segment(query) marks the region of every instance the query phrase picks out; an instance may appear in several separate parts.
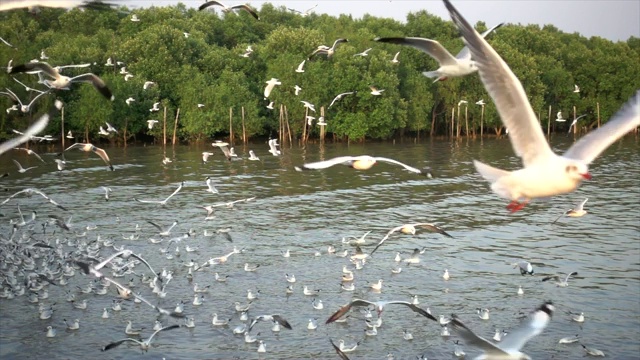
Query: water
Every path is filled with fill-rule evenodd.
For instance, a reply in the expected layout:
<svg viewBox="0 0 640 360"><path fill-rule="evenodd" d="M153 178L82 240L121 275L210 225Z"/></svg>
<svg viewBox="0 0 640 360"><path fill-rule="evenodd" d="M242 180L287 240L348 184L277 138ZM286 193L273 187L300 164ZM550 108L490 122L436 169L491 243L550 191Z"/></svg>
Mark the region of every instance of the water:
<svg viewBox="0 0 640 360"><path fill-rule="evenodd" d="M203 166L200 153L210 146L166 148L172 164L162 166L162 147L107 148L117 171L111 173L97 156L79 152L67 153L68 169L58 173L51 158L56 148L39 149L47 165L15 152L0 156L0 172L11 172L0 183L8 195L26 187L37 187L70 210L63 212L39 198L19 196L0 208L6 219L16 217L16 202L25 214L38 209L37 230L50 213L72 218L72 232L57 229L51 240L73 238L90 224L98 227L79 240L111 239L143 255L155 268L175 271L163 300L136 279L136 291L169 310L180 300L187 301L185 313L196 318L195 329L182 328L158 334L147 354L128 342L103 354L99 348L123 337L127 319L148 335L158 314L149 307L128 302L108 320L101 319L102 308L110 308L115 291L112 285L108 295L81 294L74 286L85 286L91 279L77 273L66 287L50 286L46 304L57 303L51 320L39 320L36 305L28 303L26 296L0 300L0 358L35 358L202 359L258 358L257 344L247 344L230 330L240 323L233 302L247 303L246 290L260 291L260 299L253 301L249 316L280 313L294 328L274 335L270 323L260 323L251 331L267 343L267 352L259 358L285 359L337 359L328 339L363 342L351 359L380 359L393 352L397 359L412 359L425 353L430 359L453 359L453 340L440 337L440 326L400 306L387 306L378 336L365 338L363 315L354 309L347 324L323 325L327 317L352 298L406 300L417 294L422 306L436 315L456 313L476 333L491 339L495 328L510 329L518 323L518 317L551 299L558 309L546 330L527 344L523 350L535 359L581 359L585 353L578 344L558 345L559 338L580 334L584 344L603 350L609 358L635 358L640 351L640 252L638 211L640 163L639 140L631 136L615 144L590 167L595 179L582 185L575 193L531 204L517 214L508 214L505 201L496 197L471 167L474 158L508 170L520 166L507 139L472 141L350 145L342 144L283 149L283 157L272 157L263 143L235 149L244 158L252 148L263 161L226 161L219 151ZM419 230L415 236L401 235L387 241L364 268L355 272L356 292L340 291L341 270L347 259L327 254L329 244L342 251L341 237L359 236L371 230L363 249L370 250L392 227L413 222L436 222L456 238L452 239ZM362 173L340 166L316 172L294 172L293 165L348 154L366 154L390 157L420 168L431 165L435 178L429 180L384 163ZM193 292L183 262L199 262L229 253L236 246L247 251L230 257L228 262L196 273L194 279L200 286L211 285L203 306L192 306ZM194 228L198 234L180 243L181 256L168 261L159 250L168 243L152 244L147 239L159 237L147 219L164 226L179 221L171 236L179 236ZM404 266L401 274L391 274L396 251L406 257L414 248L427 247L420 264ZM585 196L589 198L586 217L561 219L553 226L550 222ZM255 201L217 209L215 219L206 221L202 206L256 196ZM540 280L544 275L577 271L566 289ZM182 180L185 187L163 207L135 202L131 198L160 200L172 193ZM537 275L524 277L508 264L521 258L531 262ZM324 310L312 309L312 298L301 293L304 285L321 290ZM88 310L75 310L64 298L67 289L78 293L77 299L89 299ZM232 244L221 236L203 237L203 232L231 226ZM18 175L10 158L40 167ZM222 318L233 318L229 327L213 327L211 321L214 311ZM296 274L295 293L287 297L285 273ZM80 331L65 331L64 320L80 319ZM555 150L568 148L572 141L563 137L552 140ZM567 311L584 312L586 320L582 325L572 321ZM205 177L211 176L220 194L206 193ZM490 308L490 320L479 320L475 308ZM382 293L369 291L368 284L384 279ZM318 318L320 325L316 331L306 329L308 318ZM44 336L48 324L59 329L53 340ZM213 280L214 271L230 277L226 284ZM101 185L113 189L110 202L105 202ZM141 227L139 240L124 240L135 232L135 223ZM261 265L256 272L244 272L244 263ZM414 341L403 340L403 329L413 332ZM199 252L185 253L186 244L199 247ZM469 357L480 353L469 346L463 346ZM163 318L163 324L183 323L178 319ZM9 235L10 227L5 220L1 232ZM441 278L445 268L451 273L451 280ZM280 256L285 249L292 251L290 259ZM523 286L525 296L517 296L518 284ZM111 249L102 249L101 256L115 252ZM136 273L143 274L146 268L137 266ZM126 283L133 274L119 280Z"/></svg>

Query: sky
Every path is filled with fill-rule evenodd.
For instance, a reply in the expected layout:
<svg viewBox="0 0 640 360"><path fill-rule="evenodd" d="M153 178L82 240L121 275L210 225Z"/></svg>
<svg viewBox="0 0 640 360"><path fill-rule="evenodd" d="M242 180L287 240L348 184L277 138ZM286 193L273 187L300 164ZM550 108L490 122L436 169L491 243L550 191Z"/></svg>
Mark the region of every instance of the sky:
<svg viewBox="0 0 640 360"><path fill-rule="evenodd" d="M471 0L452 0L454 5L472 25L481 20L489 26L503 22L517 24L536 24L541 25L550 24L567 33L577 32L587 37L598 36L615 41L625 41L631 36L640 37L640 0ZM304 11L318 4L313 11L317 13L326 13L333 16L341 14L350 14L355 18L360 18L366 13L378 17L390 17L403 22L408 13L423 10L447 20L450 19L442 1L438 0L342 0L254 1L247 2L224 0L225 5L232 5L247 3L259 10L263 3L269 2L277 7L283 6ZM130 8L154 6L164 6L177 4L179 0L120 0ZM187 7L198 7L205 0L181 0ZM406 35L428 37L428 34L408 34Z"/></svg>

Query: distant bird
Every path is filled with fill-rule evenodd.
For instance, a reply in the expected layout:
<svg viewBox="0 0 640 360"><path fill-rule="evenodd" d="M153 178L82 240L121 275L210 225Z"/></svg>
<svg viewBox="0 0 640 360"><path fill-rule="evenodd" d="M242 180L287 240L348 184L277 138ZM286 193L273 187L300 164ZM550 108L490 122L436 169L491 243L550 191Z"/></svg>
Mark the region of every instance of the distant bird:
<svg viewBox="0 0 640 360"><path fill-rule="evenodd" d="M404 301L379 301L375 302L359 299L353 299L351 302L343 306L326 320L326 324L332 323L340 318L348 312L352 307L367 306L374 306L379 316L383 311L386 305L400 304L409 307L413 311L419 314L432 320L437 322L438 320L426 311L419 307L408 302Z"/></svg>
<svg viewBox="0 0 640 360"><path fill-rule="evenodd" d="M531 358L519 350L531 339L541 333L548 324L555 309L551 302L546 302L530 314L529 318L524 321L499 343L493 343L477 335L473 332L456 317L451 320L450 325L452 328L467 344L476 346L485 353L478 358L485 359L529 359Z"/></svg>
<svg viewBox="0 0 640 360"><path fill-rule="evenodd" d="M525 261L520 261L520 262L510 264L515 268L519 268L520 272L523 276L527 274L529 275L533 275L534 271L532 266L529 262Z"/></svg>
<svg viewBox="0 0 640 360"><path fill-rule="evenodd" d="M352 94L356 94L357 92L358 91L355 91L351 92L347 92L339 94L334 98L328 107L329 108L331 108L336 101L341 100L344 96Z"/></svg>
<svg viewBox="0 0 640 360"><path fill-rule="evenodd" d="M337 45L343 42L348 42L348 39L344 38L340 38L336 40L335 40L331 48L324 45L319 46L311 55L309 55L307 60L316 55L326 55L328 59L329 58L332 57L335 52Z"/></svg>
<svg viewBox="0 0 640 360"><path fill-rule="evenodd" d="M198 7L199 12L209 7L214 6L220 6L225 13L231 12L234 10L243 10L247 12L257 20L260 20L259 15L252 8L245 4L235 5L230 7L225 5L218 1L208 1Z"/></svg>
<svg viewBox="0 0 640 360"><path fill-rule="evenodd" d="M368 52L372 50L372 48L369 48L360 53L354 54L354 56L361 56L363 57L368 56Z"/></svg>
<svg viewBox="0 0 640 360"><path fill-rule="evenodd" d="M258 161L260 160L255 154L253 151L254 150L249 150L250 157L248 159L252 161Z"/></svg>
<svg viewBox="0 0 640 360"><path fill-rule="evenodd" d="M164 206L168 201L170 199L180 191L184 185L184 181L179 184L179 185L177 189L170 195L165 199L161 201L149 200L142 200L135 198L134 199L135 201L143 203L155 203Z"/></svg>
<svg viewBox="0 0 640 360"><path fill-rule="evenodd" d="M26 63L13 67L10 73L19 73L33 71L40 71L54 80L44 80L45 85L51 88L68 90L72 83L81 82L85 82L92 83L95 88L106 98L113 101L114 97L109 89L102 79L92 73L88 73L76 76L72 78L62 75L55 69L45 62L34 62L32 63Z"/></svg>
<svg viewBox="0 0 640 360"><path fill-rule="evenodd" d="M72 145L63 151L63 153L69 150L74 149L78 149L85 152L92 152L99 156L108 166L114 172L114 168L111 163L109 157L106 152L106 151L93 145L90 143L77 143Z"/></svg>
<svg viewBox="0 0 640 360"><path fill-rule="evenodd" d="M581 345L588 355L594 356L605 357L605 356L604 352L598 349L588 347L583 344L581 344Z"/></svg>
<svg viewBox="0 0 640 360"><path fill-rule="evenodd" d="M208 162L208 158L213 155L215 154L211 152L202 152L202 157L203 163L207 163Z"/></svg>
<svg viewBox="0 0 640 360"><path fill-rule="evenodd" d="M371 92L371 94L375 96L379 96L383 94L381 93L385 91L384 89L380 90L379 90L375 87L374 86L370 86Z"/></svg>
<svg viewBox="0 0 640 360"><path fill-rule="evenodd" d="M278 79L274 78L271 78L270 80L266 82L267 85L264 90L264 97L265 99L268 98L271 92L276 85L281 85L281 83Z"/></svg>
<svg viewBox="0 0 640 360"><path fill-rule="evenodd" d="M220 141L215 141L215 142L211 144L214 147L216 147L220 148L227 160L231 161L232 156L233 157L228 147L229 145L228 143Z"/></svg>
<svg viewBox="0 0 640 360"><path fill-rule="evenodd" d="M572 130L572 128L577 126L577 121L586 116L588 115L586 114L584 114L579 116L573 120L569 127L568 132L569 134Z"/></svg>
<svg viewBox="0 0 640 360"><path fill-rule="evenodd" d="M102 188L105 192L105 200L108 201L109 201L110 197L110 193L112 192L112 189L108 187L104 186L102 186Z"/></svg>
<svg viewBox="0 0 640 360"><path fill-rule="evenodd" d="M557 122L565 122L566 120L563 116L561 111L558 111L557 115L555 116L557 116L555 120Z"/></svg>
<svg viewBox="0 0 640 360"><path fill-rule="evenodd" d="M159 122L157 121L159 120L147 120L148 128L149 130L153 129L154 125Z"/></svg>
<svg viewBox="0 0 640 360"><path fill-rule="evenodd" d="M268 109L273 110L274 108L274 101L270 101L270 103L265 107Z"/></svg>
<svg viewBox="0 0 640 360"><path fill-rule="evenodd" d="M409 46L426 53L433 58L439 63L440 67L436 71L423 72L424 75L430 78L437 78L434 82L446 80L449 77L456 77L470 74L478 70L474 60L471 59L471 53L466 45L455 57L444 48L438 41L430 39L415 37L406 37L404 38L376 38L375 41ZM502 26L503 22L483 32L481 37L484 38L496 29Z"/></svg>
<svg viewBox="0 0 640 360"><path fill-rule="evenodd" d="M428 171L423 171L407 165L395 160L381 157L373 157L366 155L362 155L360 156L347 156L337 157L329 160L305 164L301 167L294 167L298 171L309 170L324 169L335 165L342 164L346 165L356 170L368 170L379 161L399 165L411 172L431 177L431 173Z"/></svg>
<svg viewBox="0 0 640 360"><path fill-rule="evenodd" d="M134 77L135 76L131 74L127 74L124 76L124 80L127 81L130 79Z"/></svg>
<svg viewBox="0 0 640 360"><path fill-rule="evenodd" d="M159 108L160 102L155 102L157 103L153 103L153 105L151 109L148 110L151 112L155 112L160 110Z"/></svg>
<svg viewBox="0 0 640 360"><path fill-rule="evenodd" d="M145 81L145 83L143 85L143 90L146 90L153 86L158 85L155 82L151 81Z"/></svg>
<svg viewBox="0 0 640 360"><path fill-rule="evenodd" d="M6 89L6 92L0 92L0 95L3 95L7 97L20 106L20 111L24 113L28 113L31 109L31 106L41 97L50 93L50 91L42 92L36 96L27 104L26 105L22 103L22 102L17 96L14 92L9 89Z"/></svg>
<svg viewBox="0 0 640 360"><path fill-rule="evenodd" d="M295 71L295 72L299 73L303 73L306 71L303 68L305 64L306 60L303 60L298 66Z"/></svg>
<svg viewBox="0 0 640 360"><path fill-rule="evenodd" d="M108 136L111 134L101 126L99 126L99 133L97 134L101 135Z"/></svg>
<svg viewBox="0 0 640 360"><path fill-rule="evenodd" d="M23 167L17 160L13 159L12 160L14 163L18 168L18 172L20 173L24 173L29 170L32 169L37 168L37 166L30 167L26 168L23 168Z"/></svg>
<svg viewBox="0 0 640 360"><path fill-rule="evenodd" d="M297 96L298 96L300 91L303 89L297 85L294 86L295 94Z"/></svg>
<svg viewBox="0 0 640 360"><path fill-rule="evenodd" d="M129 107L133 101L134 103L135 101L135 99L131 97L130 97L126 99L125 102Z"/></svg>
<svg viewBox="0 0 640 360"><path fill-rule="evenodd" d="M130 17L130 21L135 22L139 22L140 20L137 16L136 14L132 14L131 19Z"/></svg>
<svg viewBox="0 0 640 360"><path fill-rule="evenodd" d="M399 63L398 57L400 53L401 52L397 52L394 57L391 61L393 63Z"/></svg>
<svg viewBox="0 0 640 360"><path fill-rule="evenodd" d="M485 103L483 99L480 100L475 103L476 105L485 106Z"/></svg>
<svg viewBox="0 0 640 360"><path fill-rule="evenodd" d="M315 105L310 103L311 102L305 101L299 101L304 104L304 107L315 113L316 112L315 107Z"/></svg>
<svg viewBox="0 0 640 360"><path fill-rule="evenodd" d="M574 88L573 92L576 93L580 93L580 87L576 84L574 84Z"/></svg>
<svg viewBox="0 0 640 360"><path fill-rule="evenodd" d="M371 252L370 256L394 233L399 231L400 233L415 235L416 231L416 228L423 228L428 230L432 232L435 232L450 238L454 238L452 236L442 229L434 224L428 223L417 223L413 224L407 224L396 227L390 230L380 242L376 246Z"/></svg>
<svg viewBox="0 0 640 360"><path fill-rule="evenodd" d="M312 10L314 9L319 5L317 4L303 12L295 9L289 8L287 8L288 10L299 14L303 17L305 17L309 15L311 11Z"/></svg>
<svg viewBox="0 0 640 360"><path fill-rule="evenodd" d="M269 147L269 151L273 156L277 156L281 154L281 152L277 147L280 145L277 143L277 139L270 139L268 142Z"/></svg>
<svg viewBox="0 0 640 360"><path fill-rule="evenodd" d="M213 181L210 177L207 177L205 182L208 188L207 191L208 192L215 194L219 193L218 192L218 190L214 187L213 182ZM203 158L204 160L204 155ZM210 152L209 154L211 154Z"/></svg>
<svg viewBox="0 0 640 360"><path fill-rule="evenodd" d="M190 34L191 33L183 32L183 34L185 38L189 38Z"/></svg>
<svg viewBox="0 0 640 360"><path fill-rule="evenodd" d="M579 275L578 274L578 272L572 272L568 274L567 274L565 278L564 279L559 275L555 275L544 277L541 281L545 282L552 279L556 281L555 282L556 286L561 287L568 287L568 281L571 276Z"/></svg>
<svg viewBox="0 0 640 360"><path fill-rule="evenodd" d="M23 151L27 153L27 155L33 155L41 161L41 162L45 163L45 161L34 151L30 149L24 148L14 148L14 150L16 150Z"/></svg>
<svg viewBox="0 0 640 360"><path fill-rule="evenodd" d="M584 210L584 206L588 200L588 198L585 198L585 199L581 201L573 208L566 211L561 215L556 218L552 224L555 224L562 216L575 217L580 217L586 214L587 212L588 211Z"/></svg>
<svg viewBox="0 0 640 360"><path fill-rule="evenodd" d="M198 108L202 108L206 105L200 103L198 104L197 105Z"/></svg>
<svg viewBox="0 0 640 360"><path fill-rule="evenodd" d="M250 332L256 324L260 321L269 321L276 322L287 329L292 330L292 326L290 324L285 318L278 314L274 314L272 315L260 315L253 319L249 327L248 328L247 332Z"/></svg>
<svg viewBox="0 0 640 360"><path fill-rule="evenodd" d="M67 133L66 138L70 139L74 139L74 137L71 131L67 131L69 132Z"/></svg>
<svg viewBox="0 0 640 360"><path fill-rule="evenodd" d="M504 126L510 130L509 138L516 154L522 158L524 168L510 172L492 167L474 160L476 169L484 179L491 183L491 188L498 196L511 200L507 208L511 212L520 211L532 199L549 197L575 191L584 179L592 179L588 167L602 152L621 137L640 125L640 90L604 125L583 137L561 156L556 155L550 147L542 130L538 120L521 83L501 57L473 28L449 2L444 2L469 49L484 86L493 99Z"/></svg>

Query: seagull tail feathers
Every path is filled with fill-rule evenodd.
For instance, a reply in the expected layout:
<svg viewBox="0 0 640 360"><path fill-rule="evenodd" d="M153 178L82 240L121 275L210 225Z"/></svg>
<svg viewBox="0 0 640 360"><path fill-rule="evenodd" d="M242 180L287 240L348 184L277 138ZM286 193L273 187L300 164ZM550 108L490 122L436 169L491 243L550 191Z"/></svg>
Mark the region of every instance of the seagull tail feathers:
<svg viewBox="0 0 640 360"><path fill-rule="evenodd" d="M476 160L474 160L474 165L476 169L481 176L491 183L495 183L499 179L504 176L508 175L510 172L492 167Z"/></svg>

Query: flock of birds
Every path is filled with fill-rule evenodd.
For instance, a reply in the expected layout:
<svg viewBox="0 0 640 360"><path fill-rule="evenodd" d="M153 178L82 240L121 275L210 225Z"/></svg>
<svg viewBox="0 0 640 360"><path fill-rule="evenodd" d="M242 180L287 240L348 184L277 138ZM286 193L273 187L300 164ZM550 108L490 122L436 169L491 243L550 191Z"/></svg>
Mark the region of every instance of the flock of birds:
<svg viewBox="0 0 640 360"><path fill-rule="evenodd" d="M573 192L585 180L591 179L588 165L611 144L640 125L640 91L605 125L583 137L562 156L554 154L544 136L521 83L500 56L485 39L499 24L480 35L447 0L443 0L466 45L455 58L435 40L418 38L379 38L375 41L411 46L427 53L440 63L439 69L424 74L439 81L479 72L481 80L496 106L516 154L523 160L524 168L513 171L505 171L474 160L477 171L491 184L492 191L511 202L506 207L511 212L519 211L531 200ZM12 234L0 234L0 275L0 297L5 299L24 298L39 306L39 319L52 319L56 310L55 304L45 304L49 286L65 286L78 272L94 280L78 289L83 293L116 294L111 311L104 309L102 318L109 318L112 311L122 311L123 300L150 307L158 318L148 339L140 337L144 329L136 329L129 321L124 331L127 337L105 343L101 350L108 351L127 343L135 343L144 351L151 349L153 340L162 332L195 326L195 317L185 312L185 301L181 300L173 309L161 307L158 302L167 296L167 288L176 274L157 267L129 249L115 245L113 240L99 238L93 241L53 240L45 233L49 225L70 231L70 220L54 214L43 226L41 234L35 231L36 212L26 219L17 205L19 218L11 221ZM543 301L520 325L507 332L497 331L492 341L477 335L458 317L433 316L429 309L421 307L417 299L376 301L354 298L323 321L327 325L347 321L353 308L363 308L367 322L366 336L375 336L382 323L382 315L387 306L401 306L442 327L442 336L448 336L450 328L466 344L484 352L478 359L530 359L521 350L528 341L540 334L551 320L556 306L550 301ZM107 100L115 99L107 85L93 73L70 77L61 74L61 68L37 61L8 67L9 74L24 73L36 74L47 90L40 92L26 107L10 89L4 95L20 103L21 110L27 112L36 99L55 90L68 89L76 82L91 83ZM360 247L367 235L342 241L356 249L337 254L335 248L328 251L350 260L356 269L343 268L341 289L353 292L354 271L362 269L381 246L401 234L415 235L420 228L451 238L448 232L434 224L417 223L392 227L369 254ZM267 351L266 341L251 330L262 322L271 323L271 332L278 333L281 329L294 330L286 314L275 313L247 316L253 302L260 295L249 290L247 296L248 303L234 302L241 323L231 333L244 337L245 343L256 343L259 354ZM430 169L419 169L389 158L363 155L345 156L294 167L298 171L316 171L339 165L346 165L356 170L368 170L379 161L399 166L410 172L431 177ZM201 272L216 269L245 250L235 248L227 254L211 258L200 264L193 261L185 263L187 279L192 280ZM50 115L44 114L21 135L0 145L0 155L32 139L46 127ZM88 143L76 143L64 150L56 161L60 171L66 166L65 153L73 149L95 153L112 170L116 170L105 150ZM27 188L11 195L0 204L3 206L20 195L39 196L62 211L69 210L39 189ZM331 338L330 343L340 358L349 359L347 354L356 350L359 343L347 345L343 339L336 344ZM258 14L247 5L226 6L216 1L208 1L200 9L218 5L225 11L244 10L259 20ZM193 283L193 311L202 304L209 289ZM331 47L321 45L310 56L324 55L330 59L343 39L337 39ZM230 162L238 157L228 143L217 141L211 145L219 149ZM79 300L74 290L67 290L67 299L76 309L86 309L87 299ZM557 275L545 277L542 281L554 280L557 286L566 287L571 276L578 275L572 271L564 277ZM255 199L249 198L206 207L208 217L212 216L216 207L230 207ZM118 280L141 267L145 267L140 282ZM183 189L181 185L164 200L134 200L163 206ZM524 277L535 272L530 262L514 263ZM168 237L177 221L167 228L149 221L161 237ZM586 199L562 215L583 216ZM233 319L224 319L214 314L210 324L215 327L227 327ZM171 239L165 251L167 258L173 258L168 248L191 236L191 231L180 237ZM424 250L415 249L411 256L403 260L408 264L417 263ZM271 78L264 90L265 100L280 82ZM281 156L277 141L271 138L268 151L274 156ZM158 299L150 300L146 290L135 290L141 283L147 284ZM80 320L63 321L67 329L73 331L80 328ZM292 293L295 275L286 273L287 293ZM582 345L589 356L605 356L601 351ZM307 324L307 330L315 330L319 325L318 319L312 317ZM304 296L316 297L319 291L304 286ZM368 286L373 291L381 292L383 279ZM489 320L489 309L478 309L478 317ZM46 328L46 337L55 337L57 333L54 325ZM259 267L246 262L243 270L254 273ZM453 354L462 358L464 352L456 341ZM206 179L207 192L218 193L210 179ZM228 228L215 232L232 242ZM560 339L560 344L580 341L577 336ZM321 299L313 299L312 304L315 309L324 309ZM28 172L32 167L25 168L14 159L19 173ZM26 153L42 160L32 149L16 148ZM178 319L176 324L168 325L161 323L164 318ZM583 323L585 314L576 314L571 320ZM214 273L216 282L226 282L226 277ZM316 112L313 104L301 101L309 111ZM337 95L331 104L356 91ZM202 160L206 163L213 152L202 153ZM111 189L104 186L105 198L108 202ZM414 336L405 330L403 338L410 341ZM118 131L107 123L106 134ZM381 95L383 91L372 87L372 95ZM304 60L297 68L296 72L304 72ZM442 278L448 281L450 274L446 269ZM250 160L260 160L252 150ZM116 249L116 253L106 254L108 248ZM376 310L377 318L371 317L370 310ZM356 56L367 56L370 48ZM153 82L145 82L145 87L153 86ZM403 270L398 266L393 272L398 273ZM196 251L187 245L185 251Z"/></svg>

